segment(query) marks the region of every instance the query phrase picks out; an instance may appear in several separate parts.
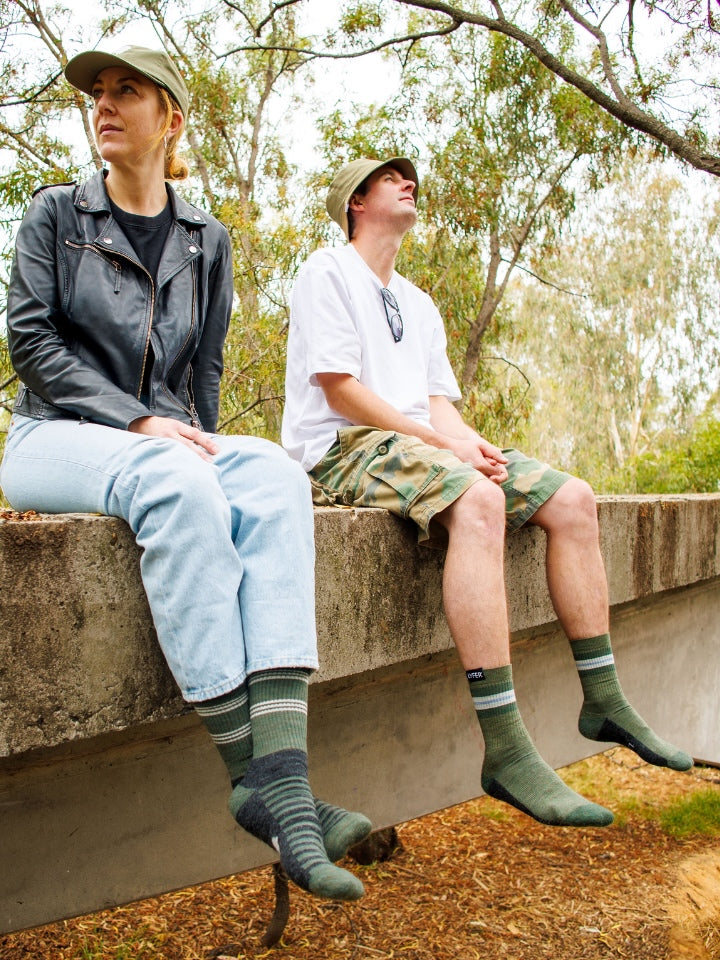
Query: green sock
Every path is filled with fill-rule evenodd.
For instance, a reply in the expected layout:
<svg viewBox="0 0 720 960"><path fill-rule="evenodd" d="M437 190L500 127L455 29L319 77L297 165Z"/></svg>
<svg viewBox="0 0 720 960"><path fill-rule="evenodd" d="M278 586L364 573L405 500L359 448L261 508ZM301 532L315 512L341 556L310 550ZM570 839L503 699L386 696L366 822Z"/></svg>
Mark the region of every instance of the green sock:
<svg viewBox="0 0 720 960"><path fill-rule="evenodd" d="M250 720L250 707L247 682L233 691L210 700L195 704L196 711L203 720L228 770L233 789L241 782L246 773L253 755L253 739ZM315 798L315 804L328 859L334 862L343 858L351 846L366 837L372 828L372 824L364 814L348 811ZM270 718L275 710L258 711L264 718L258 722L265 727L266 740L274 741L279 735L273 731ZM294 718L285 718L283 725L292 729L294 742L305 742ZM299 701L306 699L307 678L299 677ZM261 677L255 676L255 700L266 688ZM286 693L296 680L295 676L278 680ZM271 691L273 686L272 675L269 679ZM305 710L300 706L300 713L304 716Z"/></svg>
<svg viewBox="0 0 720 960"><path fill-rule="evenodd" d="M362 883L349 872L332 864L328 859L313 797L308 783L306 754L301 750L287 749L253 759L243 780L232 792L229 807L238 824L277 851L282 865L291 880L303 889L319 896L343 900L359 899L365 893Z"/></svg>
<svg viewBox="0 0 720 960"><path fill-rule="evenodd" d="M254 755L241 782L234 787L229 804L233 816L243 828L275 849L288 876L303 889L320 896L346 900L358 899L364 892L362 883L349 872L333 865L328 859L315 800L310 789L307 770L306 737L308 671L303 669L279 669L252 674L248 681Z"/></svg>
<svg viewBox="0 0 720 960"><path fill-rule="evenodd" d="M233 691L210 700L194 704L194 708L203 721L228 770L233 785L243 777L253 756L253 742L247 684L243 684Z"/></svg>
<svg viewBox="0 0 720 960"><path fill-rule="evenodd" d="M595 637L573 641L571 647L584 694L584 700L579 719L579 729L582 735L591 740L605 742L616 742L633 750L645 761L658 766L667 766L676 770L689 770L694 762L688 754L658 737L629 704L621 688L615 666L609 634Z"/></svg>
<svg viewBox="0 0 720 960"><path fill-rule="evenodd" d="M329 860L335 862L343 858L350 847L364 839L372 831L372 822L361 813L349 811L315 798L316 809L323 836L324 845Z"/></svg>
<svg viewBox="0 0 720 960"><path fill-rule="evenodd" d="M253 757L261 757L282 749L293 749L306 750L308 688L310 671L303 668L283 668L256 672L248 676L249 705L253 742Z"/></svg>
<svg viewBox="0 0 720 960"><path fill-rule="evenodd" d="M512 667L508 665L493 669L468 671L468 680L485 743L485 754L481 779L483 790L492 797L507 802L539 821L550 825L585 826L603 826L613 822L611 811L589 801L570 789L539 755L526 730L517 706L512 678Z"/></svg>

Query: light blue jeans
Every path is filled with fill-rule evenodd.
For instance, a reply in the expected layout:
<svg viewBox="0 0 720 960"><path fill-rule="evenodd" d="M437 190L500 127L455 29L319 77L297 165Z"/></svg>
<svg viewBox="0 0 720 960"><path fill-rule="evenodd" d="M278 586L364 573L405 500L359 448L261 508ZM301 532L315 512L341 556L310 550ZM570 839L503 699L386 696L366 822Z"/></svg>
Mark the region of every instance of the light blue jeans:
<svg viewBox="0 0 720 960"><path fill-rule="evenodd" d="M191 703L210 699L237 688L251 672L281 667L317 668L314 602L314 533L311 495L307 475L277 444L250 436L213 436L221 450L210 464L178 441L145 436L88 422L65 420L36 420L13 415L0 474L0 483L13 509L51 513L98 513L122 518L129 524L141 549L141 574L162 651L184 698Z"/></svg>

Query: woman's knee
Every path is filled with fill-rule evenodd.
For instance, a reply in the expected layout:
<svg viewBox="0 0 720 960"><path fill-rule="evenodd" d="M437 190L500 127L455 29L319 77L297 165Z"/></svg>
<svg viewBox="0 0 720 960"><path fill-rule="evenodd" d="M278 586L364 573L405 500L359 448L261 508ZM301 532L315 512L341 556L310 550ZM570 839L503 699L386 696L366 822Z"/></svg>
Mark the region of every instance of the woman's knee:
<svg viewBox="0 0 720 960"><path fill-rule="evenodd" d="M218 438L222 446L222 459L217 463L223 473L226 463L230 471L243 471L249 477L255 478L267 488L274 486L297 489L304 493L309 491L310 484L306 472L297 461L293 460L281 446L271 441L257 437L237 436L239 437Z"/></svg>

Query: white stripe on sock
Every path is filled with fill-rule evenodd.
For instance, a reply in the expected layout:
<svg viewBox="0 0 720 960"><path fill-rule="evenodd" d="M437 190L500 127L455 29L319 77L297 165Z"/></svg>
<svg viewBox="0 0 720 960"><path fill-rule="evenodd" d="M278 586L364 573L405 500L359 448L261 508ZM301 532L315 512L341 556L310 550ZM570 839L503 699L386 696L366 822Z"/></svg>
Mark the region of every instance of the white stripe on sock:
<svg viewBox="0 0 720 960"><path fill-rule="evenodd" d="M199 715L205 717L219 716L241 708L248 702L248 694L245 692L232 700L219 704L208 706L207 702L194 704L194 706Z"/></svg>
<svg viewBox="0 0 720 960"><path fill-rule="evenodd" d="M222 733L212 733L211 737L214 743L219 744L227 744L241 741L250 737L251 733L251 725L248 724L234 730Z"/></svg>
<svg viewBox="0 0 720 960"><path fill-rule="evenodd" d="M250 717L254 718L268 714L284 712L295 712L307 714L307 704L305 700L286 699L282 700L276 700L264 701L260 704L252 705L250 709Z"/></svg>
<svg viewBox="0 0 720 960"><path fill-rule="evenodd" d="M473 700L476 710L483 710L501 706L505 706L516 702L515 690L511 688L510 690L500 692L496 694L485 696L474 696Z"/></svg>
<svg viewBox="0 0 720 960"><path fill-rule="evenodd" d="M609 654L575 661L577 669L580 672L614 665L614 657L612 653Z"/></svg>

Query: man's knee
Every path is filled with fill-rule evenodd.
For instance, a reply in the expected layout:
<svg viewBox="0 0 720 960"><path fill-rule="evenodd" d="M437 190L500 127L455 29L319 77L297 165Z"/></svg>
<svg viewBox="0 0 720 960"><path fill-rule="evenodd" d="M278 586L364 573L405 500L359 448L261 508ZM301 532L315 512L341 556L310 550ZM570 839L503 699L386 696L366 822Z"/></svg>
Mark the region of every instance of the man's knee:
<svg viewBox="0 0 720 960"><path fill-rule="evenodd" d="M560 527L567 529L584 527L592 532L596 531L598 526L596 497L592 487L585 481L571 476L556 492L538 512L538 524L551 531Z"/></svg>
<svg viewBox="0 0 720 960"><path fill-rule="evenodd" d="M494 537L501 541L504 539L505 519L505 496L503 490L496 484L484 478L467 489L440 517L446 515L446 525L451 536L459 531Z"/></svg>
<svg viewBox="0 0 720 960"><path fill-rule="evenodd" d="M564 493L568 507L574 510L591 514L595 518L597 514L597 510L595 493L589 483L578 478L572 477L562 486L558 492Z"/></svg>

